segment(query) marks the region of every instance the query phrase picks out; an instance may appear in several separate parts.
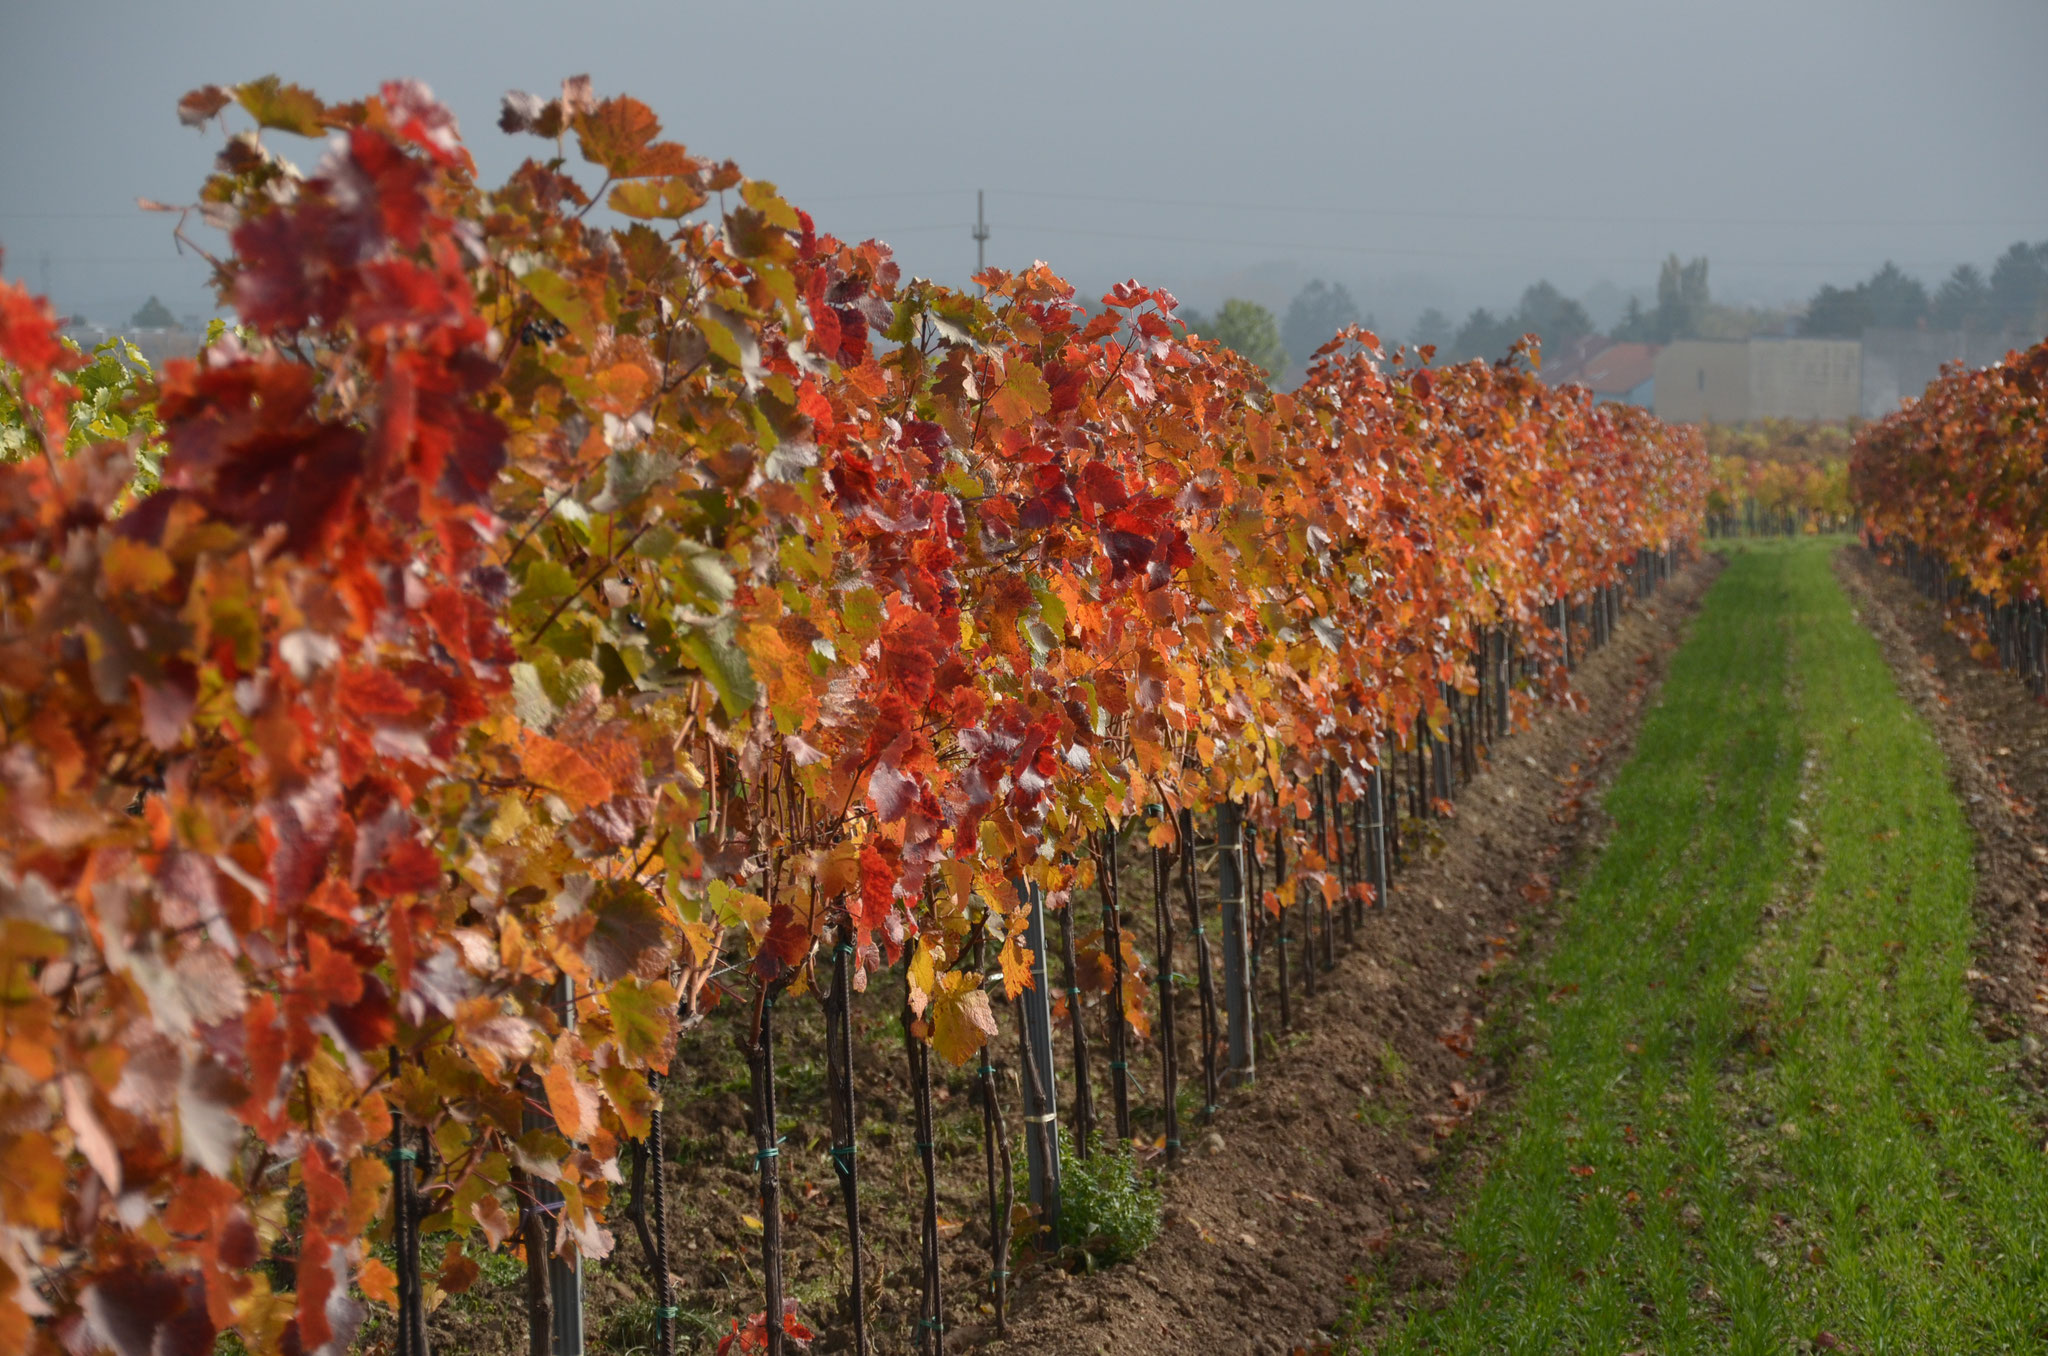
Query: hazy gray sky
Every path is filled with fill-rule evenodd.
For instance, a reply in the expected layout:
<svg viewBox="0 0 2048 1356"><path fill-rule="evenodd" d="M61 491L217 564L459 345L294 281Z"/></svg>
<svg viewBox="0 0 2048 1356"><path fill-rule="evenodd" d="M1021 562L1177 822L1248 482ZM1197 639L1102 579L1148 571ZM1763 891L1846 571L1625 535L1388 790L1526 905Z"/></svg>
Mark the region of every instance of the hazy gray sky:
<svg viewBox="0 0 2048 1356"><path fill-rule="evenodd" d="M2044 0L1463 0L1097 3L643 4L341 0L333 4L0 0L0 240L8 276L47 283L62 308L120 321L153 291L179 311L211 311L199 265L173 256L167 219L136 214L133 198L191 199L217 138L178 126L172 105L187 88L274 72L340 100L394 76L418 76L454 107L487 178L501 177L534 142L498 133L494 113L505 88L552 92L563 75L590 71L600 93L630 92L653 105L674 137L773 181L835 234L889 239L910 271L959 282L972 270L974 190L988 190L991 262L1016 266L1041 257L1091 289L1132 274L1207 305L1228 289L1284 296L1311 275L1341 280L1396 326L1422 306L1505 305L1538 276L1579 295L1601 279L1647 291L1663 254L1709 255L1717 299L1770 301L1804 296L1821 281L1851 282L1890 257L1932 284L1958 261L1986 264L2014 238L2047 239L2048 5Z"/></svg>

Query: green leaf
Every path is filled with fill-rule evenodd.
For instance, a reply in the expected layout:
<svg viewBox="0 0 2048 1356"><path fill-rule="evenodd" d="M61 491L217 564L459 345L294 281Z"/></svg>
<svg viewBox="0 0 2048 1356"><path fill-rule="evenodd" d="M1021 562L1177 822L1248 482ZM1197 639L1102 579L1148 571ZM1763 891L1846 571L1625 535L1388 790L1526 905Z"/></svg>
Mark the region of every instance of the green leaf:
<svg viewBox="0 0 2048 1356"><path fill-rule="evenodd" d="M676 1001L675 991L663 981L644 982L628 975L604 993L603 1000L611 1015L615 1040L622 1055L631 1063L647 1064L658 1060L666 1052Z"/></svg>
<svg viewBox="0 0 2048 1356"><path fill-rule="evenodd" d="M601 512L616 513L637 501L651 489L673 477L679 465L676 458L655 448L650 441L637 446L615 449L607 456L605 487L592 502L592 507ZM650 555L643 539L637 554Z"/></svg>
<svg viewBox="0 0 2048 1356"><path fill-rule="evenodd" d="M516 605L520 611L537 616L558 600L574 592L578 583L577 577L558 561L544 559L532 562L523 572Z"/></svg>
<svg viewBox="0 0 2048 1356"><path fill-rule="evenodd" d="M685 633L680 648L712 685L730 719L739 720L751 709L758 695L758 688L746 656L732 641L729 625L711 629L698 629Z"/></svg>
<svg viewBox="0 0 2048 1356"><path fill-rule="evenodd" d="M720 606L730 601L735 594L737 585L721 553L702 548L689 554L683 563L690 580L700 596Z"/></svg>
<svg viewBox="0 0 2048 1356"><path fill-rule="evenodd" d="M558 708L547 693L538 670L532 663L520 662L511 667L512 691L516 713L523 724L536 729L547 729L559 716Z"/></svg>
<svg viewBox="0 0 2048 1356"><path fill-rule="evenodd" d="M840 623L847 633L863 644L873 640L879 635L881 623L881 601L876 589L864 585L850 591L844 596L840 610Z"/></svg>
<svg viewBox="0 0 2048 1356"><path fill-rule="evenodd" d="M519 279L531 296L552 316L562 322L585 348L595 347L598 323L583 292L560 274L550 269L532 268Z"/></svg>
<svg viewBox="0 0 2048 1356"><path fill-rule="evenodd" d="M758 338L746 320L717 305L708 305L703 313L692 317L692 322L705 339L713 354L730 365L740 369L750 385L757 383L765 371L762 365Z"/></svg>
<svg viewBox="0 0 2048 1356"><path fill-rule="evenodd" d="M1065 636L1067 613L1064 602L1057 593L1042 583L1034 583L1033 592L1039 604L1040 614L1044 624L1055 636Z"/></svg>

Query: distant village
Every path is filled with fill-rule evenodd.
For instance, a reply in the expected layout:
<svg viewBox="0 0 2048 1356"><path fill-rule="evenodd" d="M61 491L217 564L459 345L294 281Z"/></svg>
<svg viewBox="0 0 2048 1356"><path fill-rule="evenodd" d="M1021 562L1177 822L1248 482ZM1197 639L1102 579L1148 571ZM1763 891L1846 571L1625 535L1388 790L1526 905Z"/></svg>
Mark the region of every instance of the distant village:
<svg viewBox="0 0 2048 1356"><path fill-rule="evenodd" d="M1961 264L1932 290L1889 262L1853 287L1822 286L1805 304L1772 309L1718 305L1708 293L1706 259L1667 259L1660 270L1653 306L1631 299L1625 313L1600 332L1584 306L1546 281L1527 287L1514 309L1497 314L1479 307L1460 324L1434 309L1425 311L1404 339L1410 349L1429 345L1438 364L1475 358L1499 359L1527 332L1542 340L1541 376L1551 384L1581 384L1602 401L1638 404L1670 422L1738 424L1767 419L1837 422L1881 418L1920 393L1951 363L1985 368L2048 334L2048 243L2016 242L1986 270ZM1327 337L1352 324L1376 330L1389 347L1402 338L1381 332L1343 285L1314 280L1301 289L1278 317L1250 300L1227 300L1214 314L1183 314L1188 327L1293 380Z"/></svg>
<svg viewBox="0 0 2048 1356"><path fill-rule="evenodd" d="M112 327L87 322L81 317L72 317L64 328L64 335L88 353L110 338L120 338L134 345L153 369L159 369L168 359L195 356L205 340L205 326L194 317L177 317L154 295L131 318L128 326Z"/></svg>
<svg viewBox="0 0 2048 1356"><path fill-rule="evenodd" d="M1760 337L1738 340L1678 340L1661 345L1587 336L1544 366L1543 376L1555 384L1577 383L1590 389L1598 400L1644 405L1668 422L1743 423L1766 418L1833 422L1884 417L1904 399L1918 396L1948 362L1961 362L1972 367L1990 366L2027 341L2014 334L1867 328L1859 339Z"/></svg>

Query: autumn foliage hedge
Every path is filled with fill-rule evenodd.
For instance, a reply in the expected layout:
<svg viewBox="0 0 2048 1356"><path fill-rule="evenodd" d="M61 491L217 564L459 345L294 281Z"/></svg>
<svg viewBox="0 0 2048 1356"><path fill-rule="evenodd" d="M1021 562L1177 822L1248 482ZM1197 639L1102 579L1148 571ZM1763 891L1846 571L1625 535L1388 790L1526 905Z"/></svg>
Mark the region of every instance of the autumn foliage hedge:
<svg viewBox="0 0 2048 1356"><path fill-rule="evenodd" d="M1446 688L1470 691L1476 629L1516 624L1533 650L1552 644L1541 609L1697 532L1708 475L1697 437L1506 364L1425 369L1351 330L1286 394L1215 344L1179 337L1170 294L1126 283L1088 311L1047 267L984 273L974 293L903 278L885 245L835 240L765 183L664 140L647 107L570 81L559 98L508 97L503 127L538 150L500 187L481 186L450 114L414 83L340 105L270 80L194 91L179 112L201 130L239 118L192 212L227 230L216 283L244 326L161 378L162 487L131 505L132 441L68 438L70 356L43 301L0 289L0 361L27 431L27 458L0 469L0 1165L0 1349L200 1353L231 1328L252 1351L339 1351L395 1280L365 1243L387 1212L394 1119L431 1140L429 1267L452 1290L517 1229L522 1183L550 1180L563 1195L561 1246L601 1257L621 1145L643 1134L679 1020L811 982L816 958L843 937L859 976L907 959L918 1033L957 1063L993 1033L989 991L1029 984L1020 887L1061 902L1091 879L1090 831L1235 797L1277 833L1307 817L1309 772L1335 759L1355 787L1380 745L1445 720ZM1302 841L1268 908L1321 906L1338 893L1335 872ZM271 148L278 132L329 140L306 173ZM580 994L572 1026L556 1001L565 974Z"/></svg>
<svg viewBox="0 0 2048 1356"><path fill-rule="evenodd" d="M1851 485L1855 502L1875 540L1888 546L1912 548L1992 606L2039 602L2048 595L2048 388L2048 340L1991 367L1973 370L1953 365L1915 401L1861 432L1852 450Z"/></svg>

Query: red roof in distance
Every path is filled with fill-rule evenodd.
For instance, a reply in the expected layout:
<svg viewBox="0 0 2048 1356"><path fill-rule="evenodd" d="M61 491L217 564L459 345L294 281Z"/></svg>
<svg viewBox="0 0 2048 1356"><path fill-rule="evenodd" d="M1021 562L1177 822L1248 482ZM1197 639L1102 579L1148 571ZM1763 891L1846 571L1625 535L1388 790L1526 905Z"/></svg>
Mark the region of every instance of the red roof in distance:
<svg viewBox="0 0 2048 1356"><path fill-rule="evenodd" d="M1644 343L1614 343L1603 348L1585 360L1573 378L1599 395L1624 395L1652 378L1658 346Z"/></svg>

